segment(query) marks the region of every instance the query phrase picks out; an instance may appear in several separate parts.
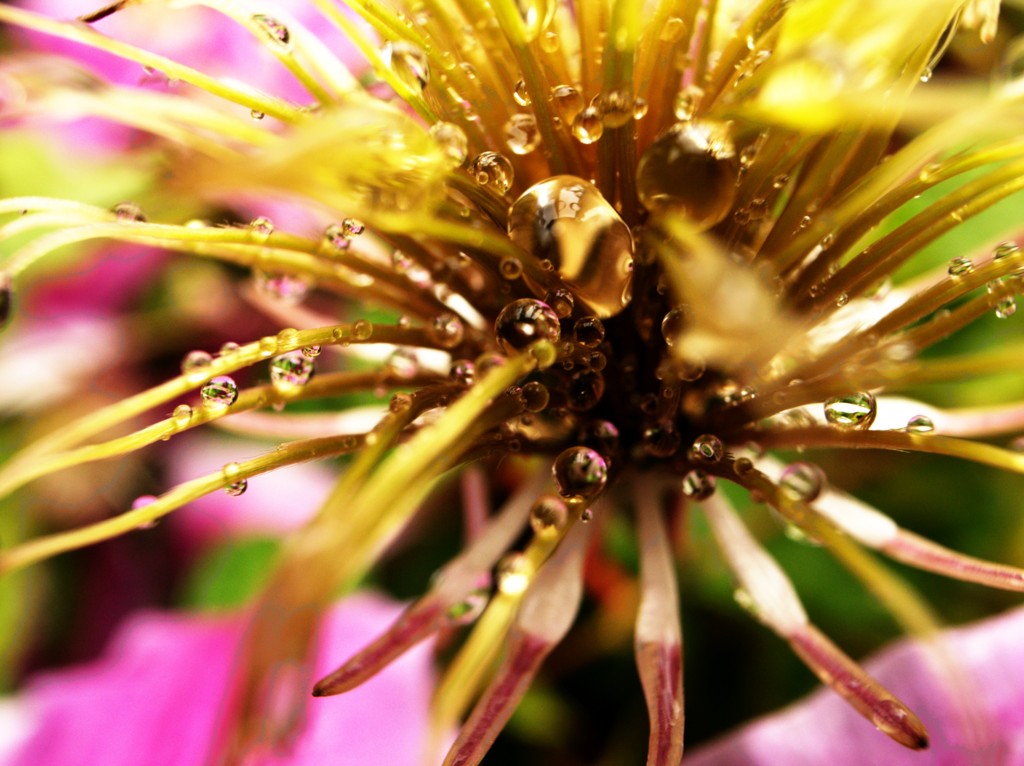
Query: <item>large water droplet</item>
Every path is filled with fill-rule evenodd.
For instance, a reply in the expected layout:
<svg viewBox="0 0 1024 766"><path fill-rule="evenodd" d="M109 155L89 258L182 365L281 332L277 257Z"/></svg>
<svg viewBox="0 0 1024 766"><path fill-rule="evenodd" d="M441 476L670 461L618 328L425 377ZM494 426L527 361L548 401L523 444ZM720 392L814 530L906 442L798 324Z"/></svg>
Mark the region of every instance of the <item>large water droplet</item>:
<svg viewBox="0 0 1024 766"><path fill-rule="evenodd" d="M538 300L524 298L509 303L501 311L495 323L496 341L507 354L522 350L540 339L555 343L560 339L560 329L558 317L550 306Z"/></svg>
<svg viewBox="0 0 1024 766"><path fill-rule="evenodd" d="M549 261L580 298L586 301L601 318L618 314L623 308L622 296L630 277L630 266L633 255L633 242L630 230L595 186L575 176L560 175L535 184L516 200L509 211L508 232L512 241L541 261Z"/></svg>
<svg viewBox="0 0 1024 766"><path fill-rule="evenodd" d="M556 457L551 471L560 495L567 498L580 497L587 501L598 495L603 489L607 481L608 475L607 463L599 453L589 447L575 446L565 450Z"/></svg>
<svg viewBox="0 0 1024 766"><path fill-rule="evenodd" d="M931 418L922 414L909 417L905 430L911 433L929 433L933 432L935 428L934 423Z"/></svg>
<svg viewBox="0 0 1024 766"><path fill-rule="evenodd" d="M236 401L238 394L238 387L234 380L227 376L219 376L212 379L201 388L200 393L204 404L208 407L218 409L227 407Z"/></svg>
<svg viewBox="0 0 1024 766"><path fill-rule="evenodd" d="M492 151L486 151L476 157L471 164L470 172L479 185L494 188L499 194L503 194L511 188L514 176L514 172L510 161L502 155Z"/></svg>
<svg viewBox="0 0 1024 766"><path fill-rule="evenodd" d="M565 124L572 125L576 117L582 110L585 104L582 96L575 88L569 85L558 85L551 89L550 99L557 115Z"/></svg>
<svg viewBox="0 0 1024 766"><path fill-rule="evenodd" d="M224 465L222 469L222 475L225 482L224 491L231 496L239 496L245 493L248 485L247 481L244 477L240 477L241 467L237 462L231 462Z"/></svg>
<svg viewBox="0 0 1024 766"><path fill-rule="evenodd" d="M605 334L605 329L601 320L593 316L587 316L581 318L575 322L573 329L573 336L576 343L586 348L595 348L600 345L604 338Z"/></svg>
<svg viewBox="0 0 1024 766"><path fill-rule="evenodd" d="M602 136L604 131L604 124L602 112L597 106L591 105L580 111L572 121L572 133L576 140L585 145L596 143Z"/></svg>
<svg viewBox="0 0 1024 766"><path fill-rule="evenodd" d="M443 312L435 317L431 324L431 333L435 340L444 348L453 348L463 341L465 334L465 328L461 318L450 312Z"/></svg>
<svg viewBox="0 0 1024 766"><path fill-rule="evenodd" d="M643 205L654 215L685 216L700 229L707 229L724 219L731 209L736 195L736 183L739 167L735 149L726 125L702 120L676 124L668 129L643 153L637 168L637 191Z"/></svg>
<svg viewBox="0 0 1024 766"><path fill-rule="evenodd" d="M867 392L859 392L850 395L830 398L824 404L824 412L826 420L831 424L847 429L864 430L870 428L877 414L877 404L874 396Z"/></svg>
<svg viewBox="0 0 1024 766"><path fill-rule="evenodd" d="M295 350L274 358L270 363L270 376L273 386L279 391L288 392L305 385L314 373L315 362L300 350Z"/></svg>
<svg viewBox="0 0 1024 766"><path fill-rule="evenodd" d="M725 453L724 443L716 436L712 434L704 434L696 438L690 449L690 456L692 460L704 463L716 463L721 461Z"/></svg>

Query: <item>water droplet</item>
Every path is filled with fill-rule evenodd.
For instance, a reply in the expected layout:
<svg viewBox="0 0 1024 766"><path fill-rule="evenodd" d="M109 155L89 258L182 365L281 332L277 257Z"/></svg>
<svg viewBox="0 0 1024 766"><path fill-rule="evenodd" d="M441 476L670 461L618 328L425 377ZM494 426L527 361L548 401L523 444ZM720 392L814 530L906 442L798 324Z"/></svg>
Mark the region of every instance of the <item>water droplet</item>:
<svg viewBox="0 0 1024 766"><path fill-rule="evenodd" d="M514 99L519 106L526 107L532 104L525 81L521 78L516 84L514 89L513 96Z"/></svg>
<svg viewBox="0 0 1024 766"><path fill-rule="evenodd" d="M696 85L691 84L685 87L677 94L674 106L674 113L677 119L681 121L688 121L693 119L704 93L703 89Z"/></svg>
<svg viewBox="0 0 1024 766"><path fill-rule="evenodd" d="M121 221L136 222L145 222L146 218L141 209L137 204L130 202L124 202L115 206L113 211L117 219Z"/></svg>
<svg viewBox="0 0 1024 766"><path fill-rule="evenodd" d="M673 43L679 41L682 37L686 30L686 25L682 18L674 16L667 18L659 33L660 42Z"/></svg>
<svg viewBox="0 0 1024 766"><path fill-rule="evenodd" d="M644 118L649 110L649 106L647 100L644 98L639 96L634 99L632 113L633 119L638 121Z"/></svg>
<svg viewBox="0 0 1024 766"><path fill-rule="evenodd" d="M514 114L504 125L506 144L513 153L519 155L525 155L534 151L540 143L541 136L534 116L529 114Z"/></svg>
<svg viewBox="0 0 1024 766"><path fill-rule="evenodd" d="M391 399L389 405L389 410L393 413L401 413L409 410L413 402L412 396L406 393L395 393Z"/></svg>
<svg viewBox="0 0 1024 766"><path fill-rule="evenodd" d="M240 348L239 344L231 341L223 343L218 353L220 357L229 356L235 352Z"/></svg>
<svg viewBox="0 0 1024 766"><path fill-rule="evenodd" d="M971 259L964 257L956 257L950 261L948 268L948 274L952 277L960 277L968 274L973 271L973 263Z"/></svg>
<svg viewBox="0 0 1024 766"><path fill-rule="evenodd" d="M715 478L698 469L693 469L686 474L682 481L682 491L685 496L695 501L702 501L707 499L713 495L716 487L716 482Z"/></svg>
<svg viewBox="0 0 1024 766"><path fill-rule="evenodd" d="M311 286L307 280L298 276L281 273L271 273L257 270L254 274L254 286L261 293L275 300L280 301L288 305L298 305L306 298Z"/></svg>
<svg viewBox="0 0 1024 766"><path fill-rule="evenodd" d="M256 109L250 109L250 117L255 120L262 120L266 117L265 113Z"/></svg>
<svg viewBox="0 0 1024 766"><path fill-rule="evenodd" d="M725 453L725 449L722 441L716 436L712 434L704 434L696 438L690 449L690 456L692 460L704 463L716 463L721 461Z"/></svg>
<svg viewBox="0 0 1024 766"><path fill-rule="evenodd" d="M681 444L681 436L671 421L662 421L644 429L642 436L642 445L645 451L650 455L661 458L667 458L675 455ZM651 401L652 406L647 409L657 410L657 400L654 396Z"/></svg>
<svg viewBox="0 0 1024 766"><path fill-rule="evenodd" d="M450 168L460 167L465 161L468 155L468 140L462 128L455 124L443 121L434 124L430 129L430 135L440 147L447 163Z"/></svg>
<svg viewBox="0 0 1024 766"><path fill-rule="evenodd" d="M567 85L558 85L551 89L550 99L557 115L565 124L571 125L584 107L584 101L581 95L574 87Z"/></svg>
<svg viewBox="0 0 1024 766"><path fill-rule="evenodd" d="M591 105L580 111L572 121L572 133L576 140L585 145L589 145L598 141L603 134L604 126L602 112L598 107Z"/></svg>
<svg viewBox="0 0 1024 766"><path fill-rule="evenodd" d="M278 340L276 336L271 336L267 335L260 338L258 342L258 349L261 357L271 357L278 349Z"/></svg>
<svg viewBox="0 0 1024 766"><path fill-rule="evenodd" d="M342 233L346 238L351 239L362 234L365 230L365 226L360 220L346 216L341 223Z"/></svg>
<svg viewBox="0 0 1024 766"><path fill-rule="evenodd" d="M352 326L352 339L356 341L364 342L369 340L372 336L373 330L373 326L371 322L365 319L355 320Z"/></svg>
<svg viewBox="0 0 1024 766"><path fill-rule="evenodd" d="M476 371L474 363L470 360L464 359L453 361L449 374L450 379L459 384L465 386L470 386L475 382L476 376Z"/></svg>
<svg viewBox="0 0 1024 766"><path fill-rule="evenodd" d="M520 394L524 408L529 412L542 412L547 406L550 399L548 388L538 381L529 381L522 386Z"/></svg>
<svg viewBox="0 0 1024 766"><path fill-rule="evenodd" d="M538 340L546 340L554 344L560 339L560 330L558 317L550 306L538 300L524 298L509 303L501 310L495 323L495 334L499 346L507 353L523 350Z"/></svg>
<svg viewBox="0 0 1024 766"><path fill-rule="evenodd" d="M587 348L596 348L604 340L605 334L605 329L603 324L600 319L594 316L587 316L581 318L575 322L573 330L573 336L576 343Z"/></svg>
<svg viewBox="0 0 1024 766"><path fill-rule="evenodd" d="M1010 295L1000 299L996 304L994 310L995 316L1000 319L1005 319L1014 315L1016 311L1016 304L1014 296Z"/></svg>
<svg viewBox="0 0 1024 766"><path fill-rule="evenodd" d="M323 243L328 250L343 251L349 248L351 243L349 238L345 236L342 225L336 223L328 226L325 230L322 237Z"/></svg>
<svg viewBox="0 0 1024 766"><path fill-rule="evenodd" d="M934 423L931 418L923 414L919 414L911 417L908 421L905 430L912 433L929 433L933 432L935 428Z"/></svg>
<svg viewBox="0 0 1024 766"><path fill-rule="evenodd" d="M295 350L276 357L270 362L270 378L274 388L281 392L289 392L306 384L313 375L315 365L313 360L299 350Z"/></svg>
<svg viewBox="0 0 1024 766"><path fill-rule="evenodd" d="M1021 252L1021 249L1017 243L1013 241L1005 241L998 244L993 251L993 260L1000 261L1018 256Z"/></svg>
<svg viewBox="0 0 1024 766"><path fill-rule="evenodd" d="M633 242L630 230L595 186L575 176L559 175L535 184L516 200L509 210L508 235L513 242L542 262L549 261L573 290L601 317L608 317L621 312L623 291L630 280L629 264L633 254ZM540 294L541 285L529 285Z"/></svg>
<svg viewBox="0 0 1024 766"><path fill-rule="evenodd" d="M131 510L136 510L148 506L158 499L155 495L148 494L146 495L141 495L134 499L130 506Z"/></svg>
<svg viewBox="0 0 1024 766"><path fill-rule="evenodd" d="M514 174L510 161L502 155L492 151L487 151L477 156L473 161L470 168L471 173L479 185L487 187L492 187L500 194L506 193L512 186Z"/></svg>
<svg viewBox="0 0 1024 766"><path fill-rule="evenodd" d="M314 358L320 356L323 348L319 345L310 345L312 346L303 347L300 352L305 356L309 358Z"/></svg>
<svg viewBox="0 0 1024 766"><path fill-rule="evenodd" d="M407 380L416 376L420 369L418 358L413 350L406 348L397 348L389 357L387 361L387 368L395 377Z"/></svg>
<svg viewBox="0 0 1024 766"><path fill-rule="evenodd" d="M249 224L249 229L253 236L258 241L264 241L274 232L274 223L268 218L260 216L251 220Z"/></svg>
<svg viewBox="0 0 1024 766"><path fill-rule="evenodd" d="M603 396L605 388L604 378L600 373L589 370L584 370L573 374L570 379L567 393L569 409L575 412L588 411L597 405Z"/></svg>
<svg viewBox="0 0 1024 766"><path fill-rule="evenodd" d="M562 288L558 288L547 293L545 297L545 301L555 312L558 317L562 319L569 317L572 313L574 306L574 298L571 292Z"/></svg>
<svg viewBox="0 0 1024 766"><path fill-rule="evenodd" d="M405 41L387 41L383 49L383 58L399 80L415 93L420 93L426 86L429 80L429 66L427 56L422 49Z"/></svg>
<svg viewBox="0 0 1024 766"><path fill-rule="evenodd" d="M544 494L536 500L530 511L530 524L535 534L539 537L551 539L556 536L565 526L568 520L568 509L563 499L551 494Z"/></svg>
<svg viewBox="0 0 1024 766"><path fill-rule="evenodd" d="M452 348L459 345L464 340L465 330L462 320L452 312L443 312L432 319L431 333L437 343L444 348Z"/></svg>
<svg viewBox="0 0 1024 766"><path fill-rule="evenodd" d="M611 421L603 420L591 420L584 424L579 433L579 440L582 444L595 450L608 461L615 455L619 448L620 436L618 428Z"/></svg>
<svg viewBox="0 0 1024 766"><path fill-rule="evenodd" d="M200 392L204 405L210 408L218 409L227 407L236 401L238 394L238 389L234 380L227 376L219 376L212 379L201 388Z"/></svg>
<svg viewBox="0 0 1024 766"><path fill-rule="evenodd" d="M601 455L593 449L582 446L575 446L565 450L556 457L552 470L554 480L560 495L567 498L580 497L586 500L596 497L603 489L607 481L608 475L607 463Z"/></svg>
<svg viewBox="0 0 1024 766"><path fill-rule="evenodd" d="M513 256L504 256L499 263L499 270L502 277L508 280L513 280L517 279L522 275L523 269L521 261L517 258Z"/></svg>
<svg viewBox="0 0 1024 766"><path fill-rule="evenodd" d="M677 307L667 312L664 316L661 323L661 332L666 344L670 347L674 346L678 340L684 329L686 324L686 315L684 309Z"/></svg>
<svg viewBox="0 0 1024 766"><path fill-rule="evenodd" d="M824 404L824 412L827 422L845 429L867 430L874 421L877 413L877 404L873 395L867 392L859 392L850 395L830 398Z"/></svg>
<svg viewBox="0 0 1024 766"><path fill-rule="evenodd" d="M532 567L527 557L523 553L514 552L505 555L499 561L495 570L495 579L499 592L508 595L517 595L523 593L529 585L532 572Z"/></svg>
<svg viewBox="0 0 1024 766"><path fill-rule="evenodd" d="M268 15L259 14L253 16L252 20L263 34L265 38L279 48L287 49L290 43L290 33L286 26L276 19Z"/></svg>
<svg viewBox="0 0 1024 766"><path fill-rule="evenodd" d="M171 416L174 420L174 424L179 428L183 428L191 422L191 408L187 405L179 405L174 408L174 414Z"/></svg>
<svg viewBox="0 0 1024 766"><path fill-rule="evenodd" d="M782 189L789 183L790 177L788 174L783 173L775 176L772 180L772 184L773 188L778 189Z"/></svg>
<svg viewBox="0 0 1024 766"><path fill-rule="evenodd" d="M630 122L633 117L633 102L631 96L623 90L613 90L604 95L602 107L602 118L605 126L609 128L619 128Z"/></svg>
<svg viewBox="0 0 1024 766"><path fill-rule="evenodd" d="M540 37L540 46L543 51L550 54L555 53L561 48L561 41L559 35L553 31L547 31Z"/></svg>
<svg viewBox="0 0 1024 766"><path fill-rule="evenodd" d="M697 228L706 229L723 220L731 210L736 194L736 184L739 168L733 144L725 125L702 120L676 124L663 133L643 154L637 168L637 192L642 203L652 214L667 216L686 216Z"/></svg>
<svg viewBox="0 0 1024 766"><path fill-rule="evenodd" d="M242 467L236 462L229 462L222 467L222 474L225 484L224 489L227 494L233 496L240 496L247 490L247 480L239 476Z"/></svg>
<svg viewBox="0 0 1024 766"><path fill-rule="evenodd" d="M733 465L733 469L737 476L743 476L751 474L755 468L753 461L749 458L745 457L741 457L736 459Z"/></svg>
<svg viewBox="0 0 1024 766"><path fill-rule="evenodd" d="M447 612L447 616L450 622L455 625L466 625L475 621L483 612L489 601L490 591L489 587L480 587L472 591L462 600L452 605Z"/></svg>
<svg viewBox="0 0 1024 766"><path fill-rule="evenodd" d="M544 30L551 24L558 4L555 0L515 0L518 9L524 26L523 32L526 42L531 42Z"/></svg>
<svg viewBox="0 0 1024 766"><path fill-rule="evenodd" d="M201 350L193 350L186 354L181 363L181 371L185 376L195 372L201 377L212 362L214 358L208 352Z"/></svg>
<svg viewBox="0 0 1024 766"><path fill-rule="evenodd" d="M827 485L827 480L823 471L816 464L805 462L796 462L787 466L780 476L779 483L780 489L793 499L807 503L811 503L816 500Z"/></svg>

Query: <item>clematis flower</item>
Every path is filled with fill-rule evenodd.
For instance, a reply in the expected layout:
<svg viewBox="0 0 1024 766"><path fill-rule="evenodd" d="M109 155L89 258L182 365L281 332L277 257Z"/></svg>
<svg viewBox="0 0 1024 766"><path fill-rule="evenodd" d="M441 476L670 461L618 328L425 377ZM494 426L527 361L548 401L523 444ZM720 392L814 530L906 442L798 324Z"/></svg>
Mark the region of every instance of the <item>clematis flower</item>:
<svg viewBox="0 0 1024 766"><path fill-rule="evenodd" d="M217 759L240 764L260 745L294 742L295 718L265 686L274 668L303 662L331 601L372 573L400 534L414 535L418 519L453 505L449 478L461 481L466 544L390 628L311 687L318 698L355 689L429 635L471 625L440 682L432 713L435 734L463 722L444 764L479 764L555 648L569 635L585 594L597 599L615 564L601 543L617 539L637 557L634 652L650 721L647 764L678 764L683 748L682 639L675 568L676 534L692 518L704 524L735 581L736 600L869 723L908 749L926 748L929 734L913 710L816 627L790 579L756 535L766 505L792 535L825 547L914 634L933 635L938 619L875 555L970 583L1020 593L1024 570L967 555L926 539L830 481L822 465L835 453L838 478L864 454L915 452L1021 474L1024 458L1004 444L1024 427L1019 393L990 388L968 407L955 399L956 384L1020 372L1020 344L1008 330L1024 272L1018 216L996 216L979 237L971 223L1018 200L1024 183L1021 84L1009 66L993 84L942 75L941 60L951 42L975 32L997 45L997 2L909 0L894 14L889 2L636 0L353 4L382 47L330 0L313 0L318 13L364 55L369 72L348 69L308 26L287 20L270 4L205 0L260 41L306 91L286 98L209 72L203 59L178 61L97 31L99 24L140 4L125 0L71 23L0 5L0 21L121 57L207 93L146 92L16 60L3 71L20 110L61 117L37 105L73 99L78 109L154 134L154 144L120 158L148 174L145 204L107 208L67 199L20 197L0 202L3 237L26 237L5 260L0 314L12 312L14 288L55 251L98 241L141 244L224 264L221 281L283 329L226 346L188 349L179 375L63 426L26 447L0 468L0 492L8 494L69 467L119 458L201 427L261 435L274 446L169 487L152 501L88 526L29 539L0 552L0 574L151 524L214 491L241 495L267 471L313 460L345 457L336 485L308 523L286 537L245 635ZM948 340L973 330L1000 343L964 349ZM306 214L244 214L255 199ZM331 222L315 237L304 230L319 215ZM145 3L172 20L176 4ZM142 415L149 425L111 434Z"/></svg>
<svg viewBox="0 0 1024 766"><path fill-rule="evenodd" d="M9 709L8 721L17 718L20 738L5 742L0 754L8 766L47 764L150 764L164 766L205 763L217 739L218 719L226 714L225 692L246 626L245 615L193 617L155 612L139 614L123 627L102 658L80 667L50 672L35 679ZM427 734L427 714L432 674L428 648L423 645L333 710L311 709L290 755L262 752L260 764L314 764L334 760L344 752L347 764L385 762L412 766L421 762ZM325 645L357 648L399 612L397 605L381 597L362 595L344 601L325 617L321 640ZM296 670L282 665L270 680L286 693L288 676ZM109 730L111 711L117 711L118 729ZM327 670L323 653L315 654L318 667Z"/></svg>

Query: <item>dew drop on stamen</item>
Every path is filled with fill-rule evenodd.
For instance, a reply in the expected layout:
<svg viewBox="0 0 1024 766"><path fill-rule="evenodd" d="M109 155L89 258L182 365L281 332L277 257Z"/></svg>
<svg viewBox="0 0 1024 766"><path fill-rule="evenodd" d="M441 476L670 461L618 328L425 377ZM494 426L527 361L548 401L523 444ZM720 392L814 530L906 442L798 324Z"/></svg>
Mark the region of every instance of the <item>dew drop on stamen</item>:
<svg viewBox="0 0 1024 766"><path fill-rule="evenodd" d="M249 224L249 229L253 236L258 241L264 241L274 232L274 224L269 218L261 216L251 220Z"/></svg>
<svg viewBox="0 0 1024 766"><path fill-rule="evenodd" d="M670 347L674 346L685 327L685 311L681 308L677 307L668 311L662 319L660 326L662 335L667 345Z"/></svg>
<svg viewBox="0 0 1024 766"><path fill-rule="evenodd" d="M193 413L192 407L187 404L178 404L173 411L172 418L175 425L179 429L187 427L191 421Z"/></svg>
<svg viewBox="0 0 1024 766"><path fill-rule="evenodd" d="M598 404L603 396L605 388L604 378L600 373L589 370L584 370L576 373L571 376L567 393L569 409L575 412L582 412L590 410Z"/></svg>
<svg viewBox="0 0 1024 766"><path fill-rule="evenodd" d="M289 305L298 305L306 298L311 286L307 280L298 276L281 273L274 273L258 270L253 273L255 288L263 295Z"/></svg>
<svg viewBox="0 0 1024 766"><path fill-rule="evenodd" d="M994 313L997 318L1002 319L1006 319L1014 315L1016 311L1016 302L1014 296L1008 296L999 300L994 307Z"/></svg>
<svg viewBox="0 0 1024 766"><path fill-rule="evenodd" d="M315 366L314 362L300 350L294 350L276 357L271 361L269 366L271 383L278 392L288 392L301 387L309 381L313 374Z"/></svg>
<svg viewBox="0 0 1024 766"><path fill-rule="evenodd" d="M434 124L429 131L431 136L441 149L447 165L453 169L462 165L468 157L468 140L464 131L456 124L442 121Z"/></svg>
<svg viewBox="0 0 1024 766"><path fill-rule="evenodd" d="M721 461L725 453L724 445L720 438L712 434L704 434L697 437L691 446L690 451L690 456L692 460L704 463L716 463Z"/></svg>
<svg viewBox="0 0 1024 766"><path fill-rule="evenodd" d="M248 484L246 479L239 477L241 470L240 465L236 462L231 462L224 465L222 469L222 474L225 484L224 489L225 493L231 496L239 496L245 493Z"/></svg>
<svg viewBox="0 0 1024 766"><path fill-rule="evenodd" d="M363 342L367 341L372 337L373 331L373 326L371 322L365 319L355 320L352 326L352 339L356 341Z"/></svg>
<svg viewBox="0 0 1024 766"><path fill-rule="evenodd" d="M449 372L449 378L460 385L467 386L471 385L475 382L476 376L476 367L472 360L461 359L453 362Z"/></svg>
<svg viewBox="0 0 1024 766"><path fill-rule="evenodd" d="M558 288L548 292L545 296L544 300L555 312L558 317L562 319L569 317L572 313L574 306L574 299L571 292L562 288Z"/></svg>
<svg viewBox="0 0 1024 766"><path fill-rule="evenodd" d="M253 15L252 20L264 35L268 41L281 48L287 48L290 44L290 33L286 26L276 19L268 15L263 14Z"/></svg>
<svg viewBox="0 0 1024 766"><path fill-rule="evenodd" d="M406 380L414 378L420 371L419 361L414 351L407 348L397 348L389 357L387 361L387 368L391 373L395 377Z"/></svg>
<svg viewBox="0 0 1024 766"><path fill-rule="evenodd" d="M869 429L875 419L877 412L877 404L873 395L867 392L858 392L850 395L830 398L824 404L824 413L827 422L844 429L863 430Z"/></svg>
<svg viewBox="0 0 1024 766"><path fill-rule="evenodd" d="M362 234L365 230L365 226L360 220L346 216L341 223L343 235L348 238L351 239Z"/></svg>
<svg viewBox="0 0 1024 766"><path fill-rule="evenodd" d="M182 374L187 375L194 373L202 374L209 366L213 360L212 355L205 351L201 350L193 350L186 354L181 363L181 370Z"/></svg>
<svg viewBox="0 0 1024 766"><path fill-rule="evenodd" d="M149 494L147 495L142 495L134 499L129 508L134 511L138 510L150 505L158 500L156 496ZM159 524L159 519L152 519L139 524L136 529L147 530L155 528Z"/></svg>
<svg viewBox="0 0 1024 766"><path fill-rule="evenodd" d="M965 257L956 257L949 262L947 272L950 277L960 277L968 274L972 272L974 267L972 260Z"/></svg>
<svg viewBox="0 0 1024 766"><path fill-rule="evenodd" d="M649 104L645 98L638 96L633 100L632 115L634 120L638 121L644 118L648 112L649 108Z"/></svg>
<svg viewBox="0 0 1024 766"><path fill-rule="evenodd" d="M351 243L350 239L345 236L343 228L341 224L335 223L326 227L323 234L322 240L327 249L340 252L346 250L350 247Z"/></svg>
<svg viewBox="0 0 1024 766"><path fill-rule="evenodd" d="M707 499L713 495L716 487L716 482L715 478L698 469L693 469L683 477L681 489L683 494L688 498L695 501L702 501Z"/></svg>
<svg viewBox="0 0 1024 766"><path fill-rule="evenodd" d="M538 537L550 539L556 536L567 524L569 515L567 506L563 500L555 495L545 494L537 499L530 510L530 520L531 528Z"/></svg>
<svg viewBox="0 0 1024 766"><path fill-rule="evenodd" d="M495 335L499 346L505 353L513 353L524 349L539 340L545 340L551 343L557 343L560 337L560 329L558 317L550 306L538 300L525 298L511 302L503 308L495 321Z"/></svg>
<svg viewBox="0 0 1024 766"><path fill-rule="evenodd" d="M930 433L934 431L935 427L931 418L925 415L920 414L911 417L906 424L905 431L912 433Z"/></svg>
<svg viewBox="0 0 1024 766"><path fill-rule="evenodd" d="M410 43L403 41L387 41L383 49L383 58L400 81L416 94L422 92L428 83L430 76L428 58L422 49Z"/></svg>
<svg viewBox="0 0 1024 766"><path fill-rule="evenodd" d="M500 194L504 194L512 187L514 172L510 161L502 155L492 151L486 151L476 157L470 167L470 173L480 186L493 188Z"/></svg>
<svg viewBox="0 0 1024 766"><path fill-rule="evenodd" d="M520 395L523 406L526 411L535 413L543 411L548 405L550 398L550 394L546 386L537 381L529 381L522 386Z"/></svg>
<svg viewBox="0 0 1024 766"><path fill-rule="evenodd" d="M199 390L204 406L215 409L226 408L235 402L238 396L238 390L237 385L231 377L225 376L217 376L207 383Z"/></svg>
<svg viewBox="0 0 1024 766"><path fill-rule="evenodd" d="M532 42L544 30L551 24L557 8L558 3L554 0L515 0L515 4L518 10L524 26L524 37L526 42Z"/></svg>
<svg viewBox="0 0 1024 766"><path fill-rule="evenodd" d="M572 125L576 117L584 109L584 101L580 93L573 87L569 85L559 85L552 88L550 98L557 116L567 125Z"/></svg>
<svg viewBox="0 0 1024 766"><path fill-rule="evenodd" d="M437 343L444 348L452 348L459 345L463 341L465 334L465 328L461 318L450 312L443 312L432 319L431 334Z"/></svg>
<svg viewBox="0 0 1024 766"><path fill-rule="evenodd" d="M816 464L805 462L796 462L787 466L783 471L779 480L780 489L792 499L808 503L815 501L827 485L827 480L823 471Z"/></svg>
<svg viewBox="0 0 1024 766"><path fill-rule="evenodd" d="M591 105L579 112L572 121L572 133L575 139L586 146L598 141L603 136L604 126L602 112L598 107Z"/></svg>
<svg viewBox="0 0 1024 766"><path fill-rule="evenodd" d="M707 229L724 219L729 213L735 200L739 165L727 125L702 120L678 123L660 135L644 153L637 167L637 192L643 206L654 215L685 216L700 229Z"/></svg>
<svg viewBox="0 0 1024 766"><path fill-rule="evenodd" d="M490 593L490 587L479 587L467 594L465 598L449 607L446 616L452 625L466 625L475 621L483 612L489 601Z"/></svg>
<svg viewBox="0 0 1024 766"><path fill-rule="evenodd" d="M119 221L134 222L145 222L146 218L141 209L137 204L130 202L124 202L115 206L113 210L116 217Z"/></svg>
<svg viewBox="0 0 1024 766"><path fill-rule="evenodd" d="M623 294L631 278L629 268L633 255L633 239L628 227L594 185L576 176L558 175L533 185L514 202L509 211L508 234L512 241L542 263L549 262L579 298L586 302L600 318L619 314L623 307ZM542 286L530 284L539 295Z"/></svg>
<svg viewBox="0 0 1024 766"><path fill-rule="evenodd" d="M633 101L629 94L622 90L613 90L605 94L601 111L604 125L609 128L619 128L629 123L633 118Z"/></svg>
<svg viewBox="0 0 1024 766"><path fill-rule="evenodd" d="M641 441L642 447L647 454L660 458L669 458L676 454L682 442L681 436L673 423L669 419L649 426L643 430ZM651 405L647 410L653 410L657 408L656 398L652 396Z"/></svg>
<svg viewBox="0 0 1024 766"><path fill-rule="evenodd" d="M993 251L993 259L996 261L1003 261L1014 257L1020 255L1021 249L1015 241L1004 241L996 246Z"/></svg>
<svg viewBox="0 0 1024 766"><path fill-rule="evenodd" d="M676 118L681 121L688 121L693 119L704 93L703 89L698 86L692 84L685 87L677 94L674 105L674 113Z"/></svg>
<svg viewBox="0 0 1024 766"><path fill-rule="evenodd" d="M532 104L525 81L521 78L516 84L514 88L513 95L514 100L519 106L526 107Z"/></svg>
<svg viewBox="0 0 1024 766"><path fill-rule="evenodd" d="M552 474L559 493L564 498L580 498L587 500L594 498L601 492L607 483L608 473L607 463L599 453L589 447L575 446L565 450L556 457L552 467Z"/></svg>
<svg viewBox="0 0 1024 766"><path fill-rule="evenodd" d="M605 336L605 329L603 324L600 319L594 316L585 316L576 321L573 328L573 338L576 343L586 348L595 348L601 344Z"/></svg>
<svg viewBox="0 0 1024 766"><path fill-rule="evenodd" d="M534 151L540 143L541 135L534 116L529 114L515 114L505 123L504 130L507 147L516 155L525 155Z"/></svg>

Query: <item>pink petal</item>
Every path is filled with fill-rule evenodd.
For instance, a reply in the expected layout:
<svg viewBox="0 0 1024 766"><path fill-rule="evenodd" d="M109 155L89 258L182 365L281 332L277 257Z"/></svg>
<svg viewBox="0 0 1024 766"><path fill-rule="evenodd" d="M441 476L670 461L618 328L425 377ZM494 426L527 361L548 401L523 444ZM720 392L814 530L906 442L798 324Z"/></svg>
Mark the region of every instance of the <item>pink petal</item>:
<svg viewBox="0 0 1024 766"><path fill-rule="evenodd" d="M240 639L247 623L243 616L195 617L152 612L138 616L123 628L102 659L73 669L51 672L32 681L23 695L22 715L32 719L35 727L24 746L5 762L8 766L139 766L193 766L207 762ZM427 737L427 713L432 682L429 647L419 647L411 651L357 691L328 700L309 700L307 722L291 754L258 759L261 765L300 766L307 764L342 763L357 766L386 763L396 766L419 766ZM338 655L353 652L395 617L401 607L374 596L351 597L329 614L321 636L317 672L326 672Z"/></svg>
<svg viewBox="0 0 1024 766"><path fill-rule="evenodd" d="M756 721L710 745L695 750L683 760L686 766L751 766L783 764L797 766L884 764L888 766L957 766L998 764L1004 766L1024 765L1024 664L1019 653L1024 637L1024 608L971 626L946 632L938 650L928 651L906 639L887 649L866 664L868 671L900 697L920 717L930 733L930 749L923 752L908 751L870 727L836 695L824 689L779 712Z"/></svg>

